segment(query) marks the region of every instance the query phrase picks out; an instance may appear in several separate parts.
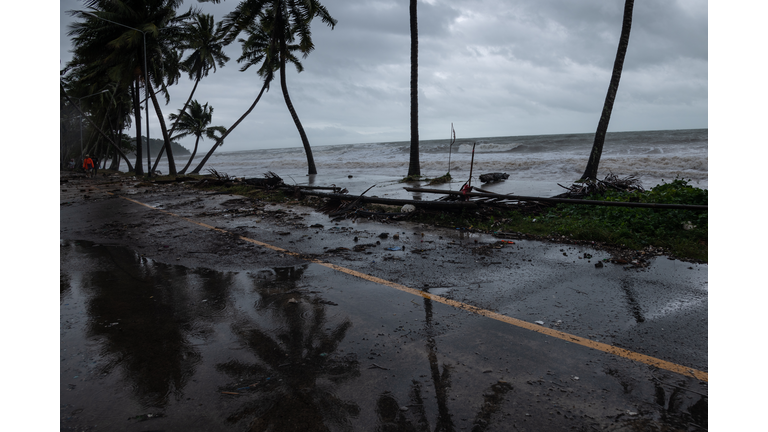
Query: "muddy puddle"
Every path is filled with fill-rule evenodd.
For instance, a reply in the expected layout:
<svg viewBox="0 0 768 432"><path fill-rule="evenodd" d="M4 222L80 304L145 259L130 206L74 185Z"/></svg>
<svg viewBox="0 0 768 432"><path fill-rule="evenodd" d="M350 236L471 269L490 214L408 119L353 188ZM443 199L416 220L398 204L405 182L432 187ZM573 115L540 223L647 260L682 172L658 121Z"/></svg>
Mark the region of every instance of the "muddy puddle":
<svg viewBox="0 0 768 432"><path fill-rule="evenodd" d="M333 397L335 384L360 375L357 358L336 351L352 323L325 310L334 303L297 284L307 266L263 269L249 273L224 273L202 268L193 269L159 263L128 249L83 242L66 242L61 244L61 422L63 430L110 425L109 430L131 430L134 423L154 420L188 430L205 430L204 424L252 422L255 418L279 430L294 430L284 422L322 425L324 414L331 413L333 421L341 421L360 410L353 402Z"/></svg>
<svg viewBox="0 0 768 432"><path fill-rule="evenodd" d="M60 430L158 431L239 430L302 431L345 430L398 431L457 430L542 430L578 428L603 430L607 425L630 428L669 425L706 424L706 398L698 381L661 373L649 374L645 366L630 364L556 340L543 340L540 336L437 303L354 278L311 263L288 267L254 268L250 271L226 272L159 263L129 248L79 241L60 242Z"/></svg>

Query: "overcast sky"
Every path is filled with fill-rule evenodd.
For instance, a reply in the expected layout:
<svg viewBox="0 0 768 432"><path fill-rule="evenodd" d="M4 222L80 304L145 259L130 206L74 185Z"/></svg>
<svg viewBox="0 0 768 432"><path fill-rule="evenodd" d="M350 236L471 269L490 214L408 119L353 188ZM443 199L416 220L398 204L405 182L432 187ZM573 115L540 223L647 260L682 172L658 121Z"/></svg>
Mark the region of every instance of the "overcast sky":
<svg viewBox="0 0 768 432"><path fill-rule="evenodd" d="M610 78L622 23L624 0L419 0L419 131L421 140L448 138L452 122L459 138L570 133L595 133ZM301 74L290 68L287 77L290 95L313 147L321 145L410 140L410 49L408 0L326 0L322 1L339 24L332 30L317 19L313 24L314 51L303 62L305 69ZM708 128L708 6L705 0L642 0L635 3L630 41L609 131ZM202 80L194 98L214 106L214 124L229 127L250 105L263 85L254 71L239 72L240 45L236 42L226 49L231 59L227 65ZM301 146L300 139L276 82L245 121L228 137L222 151ZM80 0L61 0L61 66L71 59L67 11L83 8ZM172 90L170 104L163 107L165 116L180 109L193 85L186 75ZM225 0L219 5L186 1L184 11L192 6L214 15L217 21L237 5L238 0ZM151 137L161 137L157 119L152 117ZM180 142L191 149L193 137Z"/></svg>

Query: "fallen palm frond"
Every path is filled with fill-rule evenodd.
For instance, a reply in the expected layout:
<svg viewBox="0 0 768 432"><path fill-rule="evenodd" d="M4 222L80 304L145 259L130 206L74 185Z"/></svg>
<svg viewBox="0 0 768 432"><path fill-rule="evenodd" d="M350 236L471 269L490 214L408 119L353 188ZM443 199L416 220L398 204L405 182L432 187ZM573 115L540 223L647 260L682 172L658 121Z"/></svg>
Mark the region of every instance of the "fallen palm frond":
<svg viewBox="0 0 768 432"><path fill-rule="evenodd" d="M225 173L220 173L216 170L214 169L209 169L207 170L209 174L214 176L218 180L229 180L231 179L229 175Z"/></svg>
<svg viewBox="0 0 768 432"><path fill-rule="evenodd" d="M270 171L264 174L264 178L259 178L245 179L244 182L251 186L261 187L267 189L271 189L276 188L281 186L285 186L283 179L280 176L273 172Z"/></svg>
<svg viewBox="0 0 768 432"><path fill-rule="evenodd" d="M606 176L604 180L594 179L596 180L586 180L579 183L575 183L569 187L557 184L568 191L555 197L557 198L582 198L593 195L599 195L611 190L626 192L643 192L644 190L640 180L633 175L628 176L624 178L620 178L614 174L609 172Z"/></svg>

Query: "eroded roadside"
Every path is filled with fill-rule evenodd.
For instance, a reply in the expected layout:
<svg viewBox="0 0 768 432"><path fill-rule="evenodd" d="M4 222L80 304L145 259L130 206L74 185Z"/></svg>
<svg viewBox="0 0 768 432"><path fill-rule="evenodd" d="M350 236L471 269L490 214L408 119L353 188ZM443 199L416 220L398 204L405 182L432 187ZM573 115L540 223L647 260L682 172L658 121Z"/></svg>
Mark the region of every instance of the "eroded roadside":
<svg viewBox="0 0 768 432"><path fill-rule="evenodd" d="M613 255L586 246L499 239L481 234L403 223L335 222L308 208L254 202L235 196L202 192L179 185L136 187L137 182L118 178L95 185L74 177L61 187L62 284L62 350L78 350L82 357L62 352L62 427L120 422L114 430L137 430L147 419L161 427L188 425L271 425L277 430L293 430L282 416L298 415L306 426L361 430L421 430L443 424L449 429L538 430L554 428L684 430L706 427L706 382L572 344L319 266L314 259L476 307L700 370L707 371L707 266L655 257L642 269L607 262L602 268L594 266ZM151 344L121 345L123 336L141 341L164 316L170 316L164 339L175 340L166 356L188 360L162 363L157 376L144 377L135 364L153 363ZM130 407L119 420L82 393L120 388L126 379L136 391L113 392ZM118 306L111 306L110 287L118 280L128 280ZM306 407L292 413L282 412L285 399ZM146 312L145 302L162 306L157 314ZM101 280L92 276L102 271L115 276ZM330 405L323 403L323 394L335 397ZM280 248L271 250L247 239Z"/></svg>

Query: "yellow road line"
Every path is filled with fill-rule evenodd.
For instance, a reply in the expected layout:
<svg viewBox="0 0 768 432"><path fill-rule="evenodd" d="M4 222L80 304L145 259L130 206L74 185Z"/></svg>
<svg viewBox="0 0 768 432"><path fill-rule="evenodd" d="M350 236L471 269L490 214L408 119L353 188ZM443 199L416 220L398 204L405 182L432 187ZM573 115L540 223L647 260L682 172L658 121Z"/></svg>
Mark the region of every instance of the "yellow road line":
<svg viewBox="0 0 768 432"><path fill-rule="evenodd" d="M522 328L610 354L653 366L669 371L708 382L708 373L628 350L563 332L480 308L426 292L330 263L304 257L297 253L263 242L238 235L239 240L248 242L307 261L365 280L392 288L496 320ZM232 234L228 231L169 212L123 196L116 195L121 198L140 205L187 221L196 225L223 233Z"/></svg>

